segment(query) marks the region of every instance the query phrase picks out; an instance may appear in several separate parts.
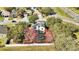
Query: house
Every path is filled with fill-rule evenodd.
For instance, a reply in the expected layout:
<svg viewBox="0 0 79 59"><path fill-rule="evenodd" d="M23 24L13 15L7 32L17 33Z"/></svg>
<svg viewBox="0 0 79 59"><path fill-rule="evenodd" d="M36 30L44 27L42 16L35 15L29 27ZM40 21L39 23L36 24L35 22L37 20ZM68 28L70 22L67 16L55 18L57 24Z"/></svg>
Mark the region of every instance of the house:
<svg viewBox="0 0 79 59"><path fill-rule="evenodd" d="M12 14L8 11L4 10L2 12L2 16L7 17L8 17Z"/></svg>
<svg viewBox="0 0 79 59"><path fill-rule="evenodd" d="M45 21L37 20L36 21L35 26L34 24L35 29L40 31L45 32Z"/></svg>
<svg viewBox="0 0 79 59"><path fill-rule="evenodd" d="M44 33L45 35L45 21L41 21L39 20L35 22L37 23L34 24L34 28L36 31L37 35L36 39L40 42L42 42L40 41L45 39Z"/></svg>
<svg viewBox="0 0 79 59"><path fill-rule="evenodd" d="M9 22L9 18L11 15L12 14L8 11L4 10L2 10L2 14L1 14L4 18L4 23L8 23Z"/></svg>

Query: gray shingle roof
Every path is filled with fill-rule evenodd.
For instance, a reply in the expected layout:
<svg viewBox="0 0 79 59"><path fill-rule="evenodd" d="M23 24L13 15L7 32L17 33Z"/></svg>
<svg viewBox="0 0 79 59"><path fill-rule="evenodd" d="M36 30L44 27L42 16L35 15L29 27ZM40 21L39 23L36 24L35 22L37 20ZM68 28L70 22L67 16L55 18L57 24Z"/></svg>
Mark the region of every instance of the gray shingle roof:
<svg viewBox="0 0 79 59"><path fill-rule="evenodd" d="M7 27L5 26L0 25L0 34L7 34Z"/></svg>

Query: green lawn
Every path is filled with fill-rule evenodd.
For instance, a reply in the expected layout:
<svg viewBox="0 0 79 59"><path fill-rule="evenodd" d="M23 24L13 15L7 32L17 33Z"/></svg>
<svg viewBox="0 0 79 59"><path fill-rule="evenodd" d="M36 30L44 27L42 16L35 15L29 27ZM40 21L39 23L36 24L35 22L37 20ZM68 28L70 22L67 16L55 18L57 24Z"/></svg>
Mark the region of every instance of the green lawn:
<svg viewBox="0 0 79 59"><path fill-rule="evenodd" d="M21 47L6 47L0 48L0 51L55 51L55 50L54 46L25 46L27 47L23 46Z"/></svg>
<svg viewBox="0 0 79 59"><path fill-rule="evenodd" d="M58 14L65 17L72 18L71 16L70 16L61 9L58 7L57 7L53 9L55 10L54 11Z"/></svg>

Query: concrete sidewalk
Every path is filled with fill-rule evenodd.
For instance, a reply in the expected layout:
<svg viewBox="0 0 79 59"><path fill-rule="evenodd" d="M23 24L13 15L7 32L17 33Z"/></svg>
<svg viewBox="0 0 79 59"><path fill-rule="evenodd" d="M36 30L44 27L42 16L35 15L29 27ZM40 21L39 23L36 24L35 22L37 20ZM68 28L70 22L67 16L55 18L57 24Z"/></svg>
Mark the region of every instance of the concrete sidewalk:
<svg viewBox="0 0 79 59"><path fill-rule="evenodd" d="M21 46L50 46L55 44L53 43L35 43L31 44L6 44L5 47L10 47Z"/></svg>

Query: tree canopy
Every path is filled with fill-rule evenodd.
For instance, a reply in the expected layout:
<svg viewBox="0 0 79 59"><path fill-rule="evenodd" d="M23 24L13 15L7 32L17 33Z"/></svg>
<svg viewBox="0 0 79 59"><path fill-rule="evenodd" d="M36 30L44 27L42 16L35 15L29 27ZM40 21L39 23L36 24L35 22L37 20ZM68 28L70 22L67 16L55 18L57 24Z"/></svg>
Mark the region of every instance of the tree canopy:
<svg viewBox="0 0 79 59"><path fill-rule="evenodd" d="M47 20L47 24L52 30L53 32L54 30L55 39L54 37L55 43L55 48L58 50L63 50L67 51L65 50L69 51L74 50L78 50L78 45L77 47L76 43L77 45L76 38L75 39L73 35L75 30L79 30L79 28L72 24L66 23L65 22L63 23L64 22L60 20L62 19L55 18L51 17L53 18L48 18Z"/></svg>
<svg viewBox="0 0 79 59"><path fill-rule="evenodd" d="M23 22L20 22L20 23L14 26L15 27L10 27L8 33L7 37L9 38L7 39L14 39L16 43L18 40L23 41L24 37L24 30L27 26L27 24Z"/></svg>
<svg viewBox="0 0 79 59"><path fill-rule="evenodd" d="M46 7L41 8L43 7L37 9L43 14L47 16L50 15L55 14L54 10L52 8Z"/></svg>
<svg viewBox="0 0 79 59"><path fill-rule="evenodd" d="M38 17L37 15L31 15L29 16L28 16L30 23L34 23L35 21L36 19L37 21Z"/></svg>

